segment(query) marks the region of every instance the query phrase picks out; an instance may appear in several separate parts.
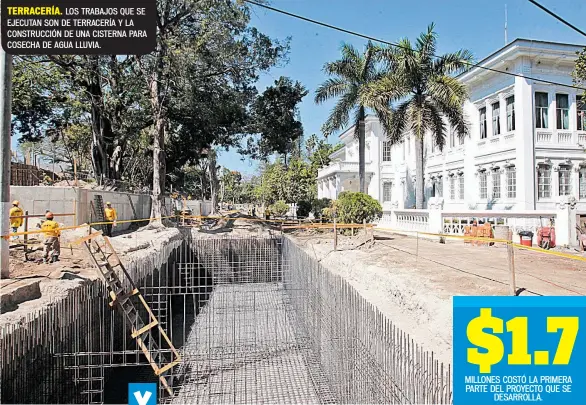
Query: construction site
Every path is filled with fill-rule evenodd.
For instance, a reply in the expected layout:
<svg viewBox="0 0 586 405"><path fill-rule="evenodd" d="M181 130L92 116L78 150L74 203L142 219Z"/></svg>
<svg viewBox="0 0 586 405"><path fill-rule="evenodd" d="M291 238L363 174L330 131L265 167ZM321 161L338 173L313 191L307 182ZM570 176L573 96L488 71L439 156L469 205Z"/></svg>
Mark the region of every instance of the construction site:
<svg viewBox="0 0 586 405"><path fill-rule="evenodd" d="M2 401L6 403L127 403L127 383L157 382L160 403L335 403L451 404L451 335L451 299L453 295L507 295L506 249L498 246L466 246L458 239L444 244L382 231L357 230L334 241L331 232L306 229L283 230L283 225L233 212L216 221L214 227L182 226L182 221L168 222L166 227L149 226L108 239L96 228L65 230L65 240L72 240L70 257L64 253L61 265L43 276L28 273L25 266L14 265L15 277L2 283L2 301L12 300L13 306L4 306L0 320L2 324ZM586 291L586 266L570 259L517 251L519 295L583 295ZM491 265L470 269L471 260L481 264L484 256L493 258Z"/></svg>
<svg viewBox="0 0 586 405"><path fill-rule="evenodd" d="M255 0L161 0L134 2L24 4L4 1L0 75L0 403L13 404L471 404L542 399L535 387L543 388L545 404L581 403L586 352L577 344L586 291L586 51L583 32L536 1L519 2L510 10L516 37L509 41L507 4L481 8L469 2L455 6L428 0L425 5L397 7L396 2L274 2ZM581 15L575 4L557 5L565 14ZM504 45L498 28L504 12Z"/></svg>

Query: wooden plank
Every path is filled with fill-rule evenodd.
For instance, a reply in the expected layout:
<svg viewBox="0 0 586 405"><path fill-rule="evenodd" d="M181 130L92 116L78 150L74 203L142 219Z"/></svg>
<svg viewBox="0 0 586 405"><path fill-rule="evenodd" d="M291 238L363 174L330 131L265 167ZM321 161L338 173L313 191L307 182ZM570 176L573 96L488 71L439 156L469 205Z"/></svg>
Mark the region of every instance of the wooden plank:
<svg viewBox="0 0 586 405"><path fill-rule="evenodd" d="M136 337L141 335L145 332L151 329L159 324L158 320L155 319L154 321L146 325L137 331L133 332L131 335L132 338L136 338Z"/></svg>
<svg viewBox="0 0 586 405"><path fill-rule="evenodd" d="M137 343L143 352L149 363L153 369L156 375L159 369L157 365L153 360L148 349L144 344L142 338L138 338L136 339ZM135 330L135 328L132 329Z"/></svg>
<svg viewBox="0 0 586 405"><path fill-rule="evenodd" d="M132 296L139 293L138 289L135 289L130 292L125 294L122 294L116 297L117 296L114 296L113 301L109 303L110 306L114 306L117 300L118 301L123 301L123 300Z"/></svg>
<svg viewBox="0 0 586 405"><path fill-rule="evenodd" d="M105 248L104 250L110 252L109 255L114 257L114 258L116 262L112 264L111 263L112 267L115 267L121 265L121 261L115 250L112 245L108 238L104 238ZM133 285L134 287L134 283L132 283Z"/></svg>
<svg viewBox="0 0 586 405"><path fill-rule="evenodd" d="M161 382L171 397L172 395L173 397L173 392L171 388L169 386L167 382L165 377L163 376L161 376L160 379Z"/></svg>
<svg viewBox="0 0 586 405"><path fill-rule="evenodd" d="M177 361L181 361L181 357L172 343L168 337L165 331L159 325L159 330L161 334L167 343L169 347L172 351Z"/></svg>
<svg viewBox="0 0 586 405"><path fill-rule="evenodd" d="M156 375L159 375L172 368L180 363L180 360L176 360L172 362L159 369L157 373L159 373Z"/></svg>
<svg viewBox="0 0 586 405"><path fill-rule="evenodd" d="M72 242L71 243L77 245L95 238L100 236L102 235L102 231L98 231L98 232L91 233L91 234L85 237L79 239Z"/></svg>
<svg viewBox="0 0 586 405"><path fill-rule="evenodd" d="M156 320L156 318L152 312L147 302L145 301L143 296L139 292L139 299L149 314L149 315L152 320Z"/></svg>

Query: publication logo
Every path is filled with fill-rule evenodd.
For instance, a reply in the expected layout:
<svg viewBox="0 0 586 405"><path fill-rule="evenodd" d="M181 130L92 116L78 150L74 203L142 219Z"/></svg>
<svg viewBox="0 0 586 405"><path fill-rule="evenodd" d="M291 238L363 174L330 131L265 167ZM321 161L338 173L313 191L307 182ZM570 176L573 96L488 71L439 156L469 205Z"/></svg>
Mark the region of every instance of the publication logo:
<svg viewBox="0 0 586 405"><path fill-rule="evenodd" d="M128 388L128 401L129 405L157 405L157 383L129 383Z"/></svg>
<svg viewBox="0 0 586 405"><path fill-rule="evenodd" d="M453 358L454 368L453 401L454 405L474 404L487 405L502 403L509 405L537 402L543 405L586 405L586 297L454 297L453 332Z"/></svg>

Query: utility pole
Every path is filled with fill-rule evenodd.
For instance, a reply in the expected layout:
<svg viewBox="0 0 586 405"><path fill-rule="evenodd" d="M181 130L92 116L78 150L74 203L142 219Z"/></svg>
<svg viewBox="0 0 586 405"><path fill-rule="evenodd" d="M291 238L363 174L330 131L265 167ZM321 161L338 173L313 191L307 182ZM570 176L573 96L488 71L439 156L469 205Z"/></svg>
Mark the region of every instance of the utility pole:
<svg viewBox="0 0 586 405"><path fill-rule="evenodd" d="M0 115L0 180L0 235L7 235L9 232L10 186L11 150L11 98L12 76L12 56L5 53L3 49L0 49L0 88L3 90L0 98L0 104L2 112ZM9 278L9 240L4 238L0 238L0 278Z"/></svg>

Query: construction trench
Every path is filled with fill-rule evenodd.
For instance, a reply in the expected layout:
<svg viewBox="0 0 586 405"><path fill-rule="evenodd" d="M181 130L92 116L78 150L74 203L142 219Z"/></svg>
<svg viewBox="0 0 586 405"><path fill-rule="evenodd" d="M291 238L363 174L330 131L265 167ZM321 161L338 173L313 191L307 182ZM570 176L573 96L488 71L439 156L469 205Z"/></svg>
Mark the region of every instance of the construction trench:
<svg viewBox="0 0 586 405"><path fill-rule="evenodd" d="M364 299L348 282L326 269L285 236L242 238L199 239L184 231L184 238L165 245L156 259L127 263L126 269L181 357L181 362L163 373L171 388L167 391L159 383L159 402L177 404L200 403L378 403L405 404L452 404L451 369L441 363ZM4 326L1 331L1 402L6 403L127 403L128 382L160 382L131 334L125 317L111 307L108 289L102 279L83 285L23 323ZM156 350L168 359L172 357L161 335L153 332ZM141 308L141 317L148 319L148 312Z"/></svg>

